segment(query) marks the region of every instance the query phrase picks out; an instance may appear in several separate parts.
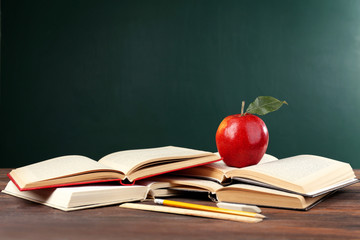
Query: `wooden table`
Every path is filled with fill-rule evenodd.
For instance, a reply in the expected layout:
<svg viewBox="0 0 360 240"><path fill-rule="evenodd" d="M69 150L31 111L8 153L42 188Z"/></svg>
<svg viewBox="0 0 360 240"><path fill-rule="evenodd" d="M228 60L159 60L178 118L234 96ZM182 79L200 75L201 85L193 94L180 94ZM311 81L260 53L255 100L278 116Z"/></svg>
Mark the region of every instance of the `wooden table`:
<svg viewBox="0 0 360 240"><path fill-rule="evenodd" d="M112 206L78 211L70 212L64 212L38 204L1 193L0 198L0 239L78 239L155 239L159 240L164 239L168 240L181 239L246 239L360 239L360 184L358 183L339 191L328 199L307 212L266 208L262 208L263 214L269 217L262 222L255 224L235 222L194 217L126 209L121 209L117 206ZM6 175L11 169L0 169L0 188L3 189L8 181ZM215 205L204 199L195 198L192 202L210 205ZM356 170L356 175L360 176L360 170ZM176 200L185 200L177 198Z"/></svg>

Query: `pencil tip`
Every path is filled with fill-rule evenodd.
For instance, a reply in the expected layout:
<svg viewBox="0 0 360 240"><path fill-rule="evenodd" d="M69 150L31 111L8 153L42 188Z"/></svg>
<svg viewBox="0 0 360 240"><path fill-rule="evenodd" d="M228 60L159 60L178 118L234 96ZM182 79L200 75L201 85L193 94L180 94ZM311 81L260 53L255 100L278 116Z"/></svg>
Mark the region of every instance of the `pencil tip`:
<svg viewBox="0 0 360 240"><path fill-rule="evenodd" d="M268 218L267 217L261 214L256 214L255 216L259 218L263 218L262 219Z"/></svg>

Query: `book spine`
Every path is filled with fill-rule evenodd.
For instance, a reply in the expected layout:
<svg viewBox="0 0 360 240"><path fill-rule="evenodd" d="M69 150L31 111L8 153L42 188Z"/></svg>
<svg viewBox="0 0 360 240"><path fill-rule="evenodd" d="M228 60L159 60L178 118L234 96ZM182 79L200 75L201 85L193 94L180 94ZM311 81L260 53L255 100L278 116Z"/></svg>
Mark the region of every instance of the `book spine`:
<svg viewBox="0 0 360 240"><path fill-rule="evenodd" d="M132 182L127 179L123 179L125 180L120 180L120 184L124 186L133 186L134 185L136 180L132 181Z"/></svg>

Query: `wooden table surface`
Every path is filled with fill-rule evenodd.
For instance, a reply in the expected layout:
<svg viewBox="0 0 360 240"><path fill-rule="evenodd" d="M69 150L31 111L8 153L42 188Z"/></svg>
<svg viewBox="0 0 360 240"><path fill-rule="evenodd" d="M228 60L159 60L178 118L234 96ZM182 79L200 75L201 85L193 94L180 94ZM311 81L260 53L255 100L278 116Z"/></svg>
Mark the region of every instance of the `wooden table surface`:
<svg viewBox="0 0 360 240"><path fill-rule="evenodd" d="M360 239L360 184L358 183L339 191L326 200L307 212L299 211L268 208L262 208L262 213L268 217L262 222L253 224L161 213L127 209L120 209L118 205L70 212L65 212L0 193L0 239L37 239L155 239L159 240L190 239L285 239ZM0 188L3 189L8 181L6 175L11 169L0 169ZM215 205L204 198L197 197L190 202L211 205ZM360 176L360 170L356 170L356 176ZM176 200L185 201L185 199L176 198Z"/></svg>

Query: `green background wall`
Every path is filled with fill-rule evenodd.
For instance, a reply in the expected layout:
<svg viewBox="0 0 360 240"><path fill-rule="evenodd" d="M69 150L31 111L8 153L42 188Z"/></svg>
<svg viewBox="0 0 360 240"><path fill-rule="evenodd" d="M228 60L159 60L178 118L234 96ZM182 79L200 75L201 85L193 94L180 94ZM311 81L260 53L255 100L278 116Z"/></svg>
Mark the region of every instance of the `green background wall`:
<svg viewBox="0 0 360 240"><path fill-rule="evenodd" d="M1 167L17 167L65 154L81 154L96 159L113 151L169 145L216 151L215 132L221 120L228 115L240 112L242 99L249 103L260 95L269 95L286 101L290 104L271 114L262 117L269 129L270 139L268 152L280 158L305 153L322 155L351 163L354 168L360 168L360 123L360 0L296 0L203 1L199 0L159 1L100 1L78 0L30 1L2 0L1 5L1 80L0 111Z"/></svg>

